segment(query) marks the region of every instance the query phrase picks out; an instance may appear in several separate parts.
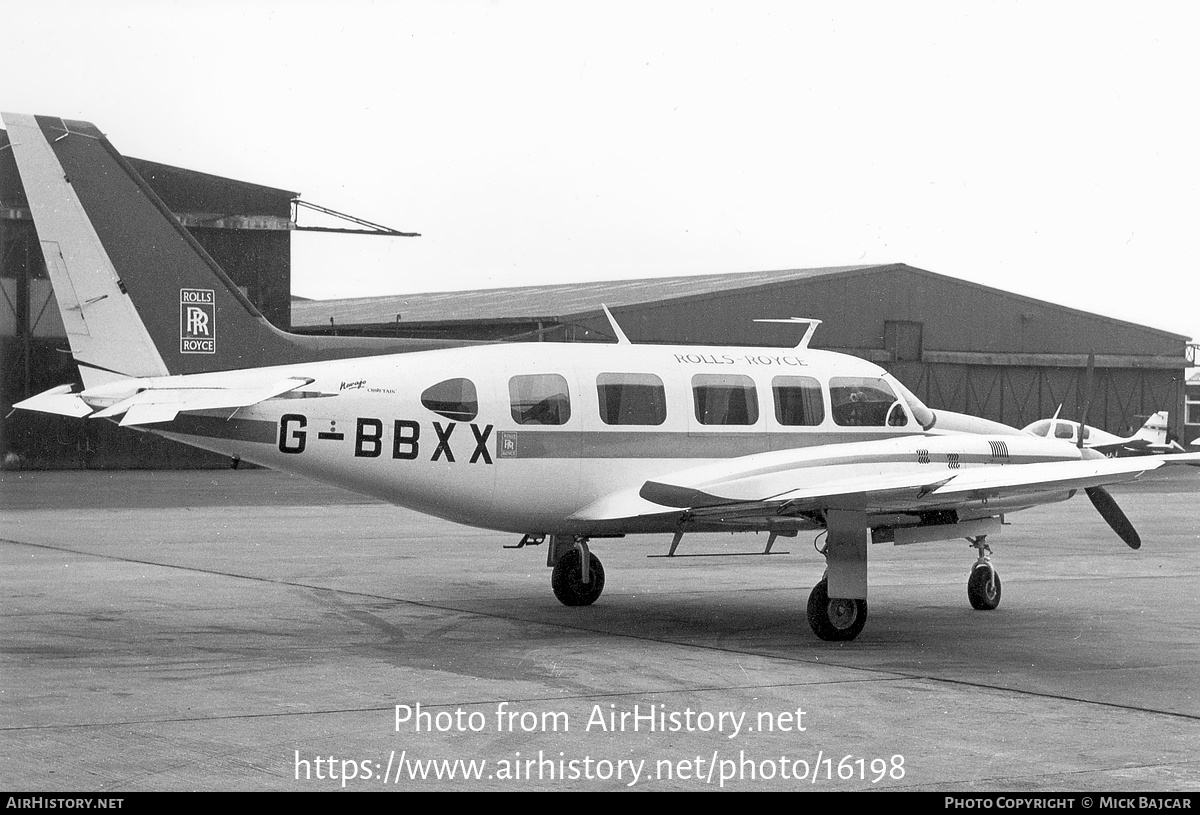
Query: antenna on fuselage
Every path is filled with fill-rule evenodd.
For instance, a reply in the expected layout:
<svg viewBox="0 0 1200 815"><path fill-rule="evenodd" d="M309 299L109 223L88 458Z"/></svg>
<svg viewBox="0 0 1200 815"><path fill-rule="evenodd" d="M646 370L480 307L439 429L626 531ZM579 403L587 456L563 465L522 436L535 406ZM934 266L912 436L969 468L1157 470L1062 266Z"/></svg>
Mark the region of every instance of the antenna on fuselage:
<svg viewBox="0 0 1200 815"><path fill-rule="evenodd" d="M617 344L632 344L617 322L614 316L605 304L602 304L602 308L610 324L617 339Z"/></svg>
<svg viewBox="0 0 1200 815"><path fill-rule="evenodd" d="M770 323L807 324L807 328L799 343L795 347L798 349L807 349L810 341L816 329L823 321L815 318L791 317L789 318L756 318L754 322Z"/></svg>
<svg viewBox="0 0 1200 815"><path fill-rule="evenodd" d="M1085 387L1085 395L1079 423L1078 449L1083 450L1085 446L1086 423L1093 394L1093 389L1095 362L1095 352L1090 350L1087 361Z"/></svg>

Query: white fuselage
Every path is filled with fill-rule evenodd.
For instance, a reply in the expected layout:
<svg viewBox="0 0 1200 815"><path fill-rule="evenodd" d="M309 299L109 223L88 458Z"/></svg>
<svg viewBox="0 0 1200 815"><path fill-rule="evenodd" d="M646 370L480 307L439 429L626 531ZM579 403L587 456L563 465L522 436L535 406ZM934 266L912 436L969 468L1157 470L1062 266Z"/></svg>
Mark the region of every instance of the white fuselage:
<svg viewBox="0 0 1200 815"><path fill-rule="evenodd" d="M296 473L461 523L520 533L582 533L591 531L570 516L605 497L669 473L730 458L771 451L944 434L945 429L924 430L905 398L878 401L879 379L896 384L881 368L854 357L805 349L778 349L533 343L474 347L188 376L189 387L203 387L209 377L227 387L296 376L313 380L294 392L246 408L187 414L152 430L182 441L280 470ZM1040 460L1078 457L1068 445L1017 436L1035 442ZM879 469L858 452L855 462L866 474ZM474 407L463 397L465 379L475 394ZM651 531L655 524L643 524L623 531Z"/></svg>

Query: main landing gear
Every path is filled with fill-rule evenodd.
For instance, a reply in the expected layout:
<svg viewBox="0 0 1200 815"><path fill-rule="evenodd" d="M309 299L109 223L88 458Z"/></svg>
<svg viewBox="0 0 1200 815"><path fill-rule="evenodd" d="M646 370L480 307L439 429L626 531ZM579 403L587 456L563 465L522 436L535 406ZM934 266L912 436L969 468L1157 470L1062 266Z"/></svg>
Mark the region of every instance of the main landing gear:
<svg viewBox="0 0 1200 815"><path fill-rule="evenodd" d="M1001 601L1001 580L990 560L991 549L985 542L986 534L973 538L967 538L968 542L978 551L978 558L971 570L967 585L968 598L972 607L977 610L995 610Z"/></svg>
<svg viewBox="0 0 1200 815"><path fill-rule="evenodd" d="M828 641L847 641L855 639L864 628L867 617L867 554L870 541L869 519L861 512L831 510L826 513L826 543L817 551L826 558L826 570L820 582L812 589L807 604L807 619L812 630L818 638ZM830 589L833 585L833 597Z"/></svg>
<svg viewBox="0 0 1200 815"><path fill-rule="evenodd" d="M864 628L867 617L867 601L860 599L832 598L828 596L828 576L823 576L821 581L811 590L807 606L807 618L812 630L820 639L828 641L852 641Z"/></svg>
<svg viewBox="0 0 1200 815"><path fill-rule="evenodd" d="M548 565L553 567L551 583L555 595L561 603L567 606L587 606L592 604L601 596L605 581L604 569L599 558L590 552L586 538L573 538L553 535L548 552Z"/></svg>
<svg viewBox="0 0 1200 815"><path fill-rule="evenodd" d="M860 512L830 510L826 512L827 543L817 551L826 558L826 572L810 594L807 606L808 622L816 636L825 641L847 641L855 639L864 628L867 617L867 553L872 537L868 518ZM978 551L978 558L971 570L967 586L969 602L976 610L991 610L999 607L1001 596L1001 580L990 560L991 548L986 544L987 532L999 531L1001 520L991 518L906 529L902 540L898 530L880 538L902 544L964 537Z"/></svg>

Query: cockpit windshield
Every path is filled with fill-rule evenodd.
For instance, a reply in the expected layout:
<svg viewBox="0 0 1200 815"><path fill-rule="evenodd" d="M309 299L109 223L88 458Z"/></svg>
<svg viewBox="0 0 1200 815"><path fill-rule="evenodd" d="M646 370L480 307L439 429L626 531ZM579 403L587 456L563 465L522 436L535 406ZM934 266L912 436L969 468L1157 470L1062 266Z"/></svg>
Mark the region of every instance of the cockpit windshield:
<svg viewBox="0 0 1200 815"><path fill-rule="evenodd" d="M909 415L905 412L903 404L886 381L878 377L833 377L828 381L832 408L831 412L835 424L845 426L904 427L910 423Z"/></svg>
<svg viewBox="0 0 1200 815"><path fill-rule="evenodd" d="M1037 436L1048 437L1065 440L1073 440L1077 438L1076 423L1055 419L1043 419L1026 426L1023 431ZM1084 427L1084 440L1090 439L1090 428Z"/></svg>
<svg viewBox="0 0 1200 815"><path fill-rule="evenodd" d="M933 426L936 418L934 412L929 408L897 379L889 374L886 378L904 401L915 419L921 425L922 429L927 430Z"/></svg>

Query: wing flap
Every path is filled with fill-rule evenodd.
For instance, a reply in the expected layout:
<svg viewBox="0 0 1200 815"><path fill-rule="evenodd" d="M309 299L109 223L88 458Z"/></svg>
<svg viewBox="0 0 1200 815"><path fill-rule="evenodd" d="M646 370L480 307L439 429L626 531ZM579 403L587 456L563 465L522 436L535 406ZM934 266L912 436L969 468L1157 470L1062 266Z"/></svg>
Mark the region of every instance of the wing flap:
<svg viewBox="0 0 1200 815"><path fill-rule="evenodd" d="M816 484L796 488L750 500L723 498L715 494L721 485L710 487L708 491L651 481L642 486L639 496L653 503L696 511L711 509L724 509L737 505L769 506L796 512L817 509L835 509L856 510L888 509L897 504L907 506L933 493L954 478L932 476L927 472L900 472L822 481Z"/></svg>

